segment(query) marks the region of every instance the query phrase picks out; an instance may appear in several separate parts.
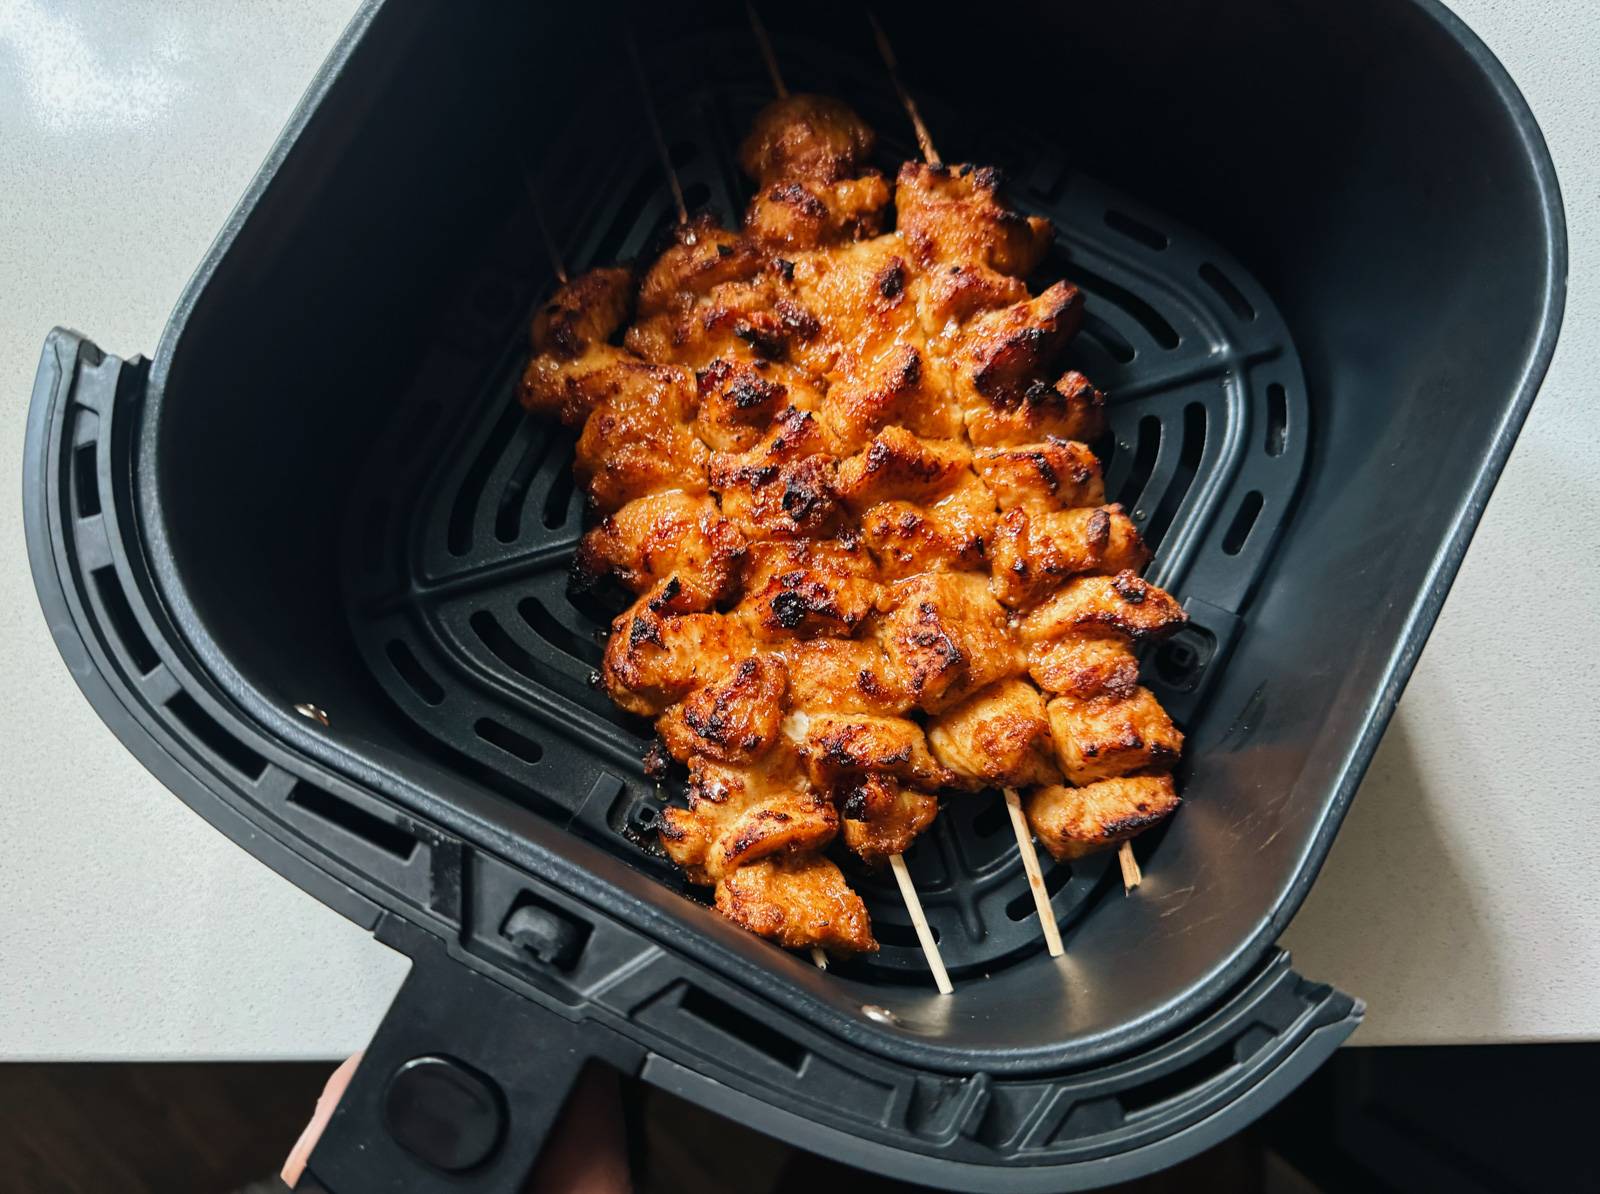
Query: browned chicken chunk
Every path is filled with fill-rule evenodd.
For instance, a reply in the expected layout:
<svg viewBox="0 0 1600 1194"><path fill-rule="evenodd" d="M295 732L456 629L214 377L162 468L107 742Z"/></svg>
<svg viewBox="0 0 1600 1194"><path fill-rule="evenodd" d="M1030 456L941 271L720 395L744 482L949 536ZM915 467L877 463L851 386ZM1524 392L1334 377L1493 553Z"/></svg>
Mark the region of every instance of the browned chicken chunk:
<svg viewBox="0 0 1600 1194"><path fill-rule="evenodd" d="M1156 637L1179 626L1188 619L1171 595L1128 570L1112 576L1083 577L1072 581L1021 620L1021 638L1027 642L1043 641L1078 632L1111 632L1136 640Z"/></svg>
<svg viewBox="0 0 1600 1194"><path fill-rule="evenodd" d="M660 595L673 613L704 611L735 594L746 553L745 538L723 517L714 499L671 490L635 499L594 526L580 542L572 573L575 586L583 590L610 576L636 594L659 586L676 586Z"/></svg>
<svg viewBox="0 0 1600 1194"><path fill-rule="evenodd" d="M1141 770L1166 768L1176 764L1184 739L1150 690L1139 687L1129 696L1104 695L1086 700L1066 696L1056 697L1046 706L1058 763L1068 781L1079 786Z"/></svg>
<svg viewBox="0 0 1600 1194"><path fill-rule="evenodd" d="M1040 688L1049 693L1084 698L1107 695L1123 698L1131 696L1138 685L1139 663L1127 646L1127 640L1113 635L1074 634L1033 643L1028 652L1029 673Z"/></svg>
<svg viewBox="0 0 1600 1194"><path fill-rule="evenodd" d="M1050 438L1034 444L983 448L974 453L974 466L993 494L1000 511L1023 510L1031 515L1104 504L1105 493L1099 462L1089 448L1080 442Z"/></svg>
<svg viewBox="0 0 1600 1194"><path fill-rule="evenodd" d="M745 173L763 186L788 179L832 181L851 176L870 154L876 138L873 131L848 105L830 96L797 93L775 100L758 114L740 150L739 161Z"/></svg>
<svg viewBox="0 0 1600 1194"><path fill-rule="evenodd" d="M1025 802L1025 814L1035 835L1056 859L1072 859L1126 841L1170 816L1180 802L1170 774L1111 778L1082 787L1048 786L1033 792Z"/></svg>
<svg viewBox="0 0 1600 1194"><path fill-rule="evenodd" d="M876 634L895 671L903 678L917 705L929 712L940 712L994 681L1023 672L1022 654L1007 632L1006 614L990 594L986 577L972 573L923 574L897 583L886 592Z"/></svg>
<svg viewBox="0 0 1600 1194"><path fill-rule="evenodd" d="M832 182L791 180L778 182L758 192L747 211L744 228L752 240L776 252L802 252L827 245L875 237L883 231L884 209L890 198L889 184L879 173L869 172L855 178L843 178Z"/></svg>
<svg viewBox="0 0 1600 1194"><path fill-rule="evenodd" d="M838 526L840 510L833 486L836 462L824 449L823 434L813 414L790 407L780 414L765 439L745 453L714 453L710 459L709 484L720 495L722 511L750 541L829 537Z"/></svg>
<svg viewBox="0 0 1600 1194"><path fill-rule="evenodd" d="M1080 373L1069 371L1052 385L1041 381L1028 384L1018 402L1007 406L971 405L966 410L966 428L974 447L1011 446L1031 443L1047 437L1092 442L1102 434L1105 427L1104 396Z"/></svg>
<svg viewBox="0 0 1600 1194"><path fill-rule="evenodd" d="M885 717L862 713L815 712L797 710L790 714L784 731L795 739L802 760L812 781L821 786L830 786L846 776L859 773L876 773L894 776L915 784L935 788L949 785L954 776L931 755L922 727L907 718Z"/></svg>
<svg viewBox="0 0 1600 1194"><path fill-rule="evenodd" d="M662 714L656 725L660 739L672 758L685 762L697 755L725 764L749 763L775 743L784 711L788 668L781 655L757 654L737 661L726 676L711 681Z"/></svg>
<svg viewBox="0 0 1600 1194"><path fill-rule="evenodd" d="M896 187L897 226L920 262L930 266L939 262L974 262L1017 277L1028 275L1039 265L1048 249L1054 232L1048 220L1021 215L999 200L1000 173L993 168L968 166L948 167L907 161L900 169Z"/></svg>
<svg viewBox="0 0 1600 1194"><path fill-rule="evenodd" d="M904 786L898 778L880 772L847 777L834 792L841 814L841 834L846 846L866 861L876 863L909 849L914 839L932 823L938 812L938 799L930 793Z"/></svg>
<svg viewBox="0 0 1600 1194"><path fill-rule="evenodd" d="M904 681L893 671L888 657L874 638L818 638L784 643L781 648L789 664L791 702L795 708L869 713L888 716L905 713L913 707L913 699Z"/></svg>
<svg viewBox="0 0 1600 1194"><path fill-rule="evenodd" d="M605 691L618 706L631 713L654 716L701 685L729 674L735 661L750 653L754 645L747 631L734 619L710 612L678 616L652 611L648 595L613 621L602 662L601 677Z"/></svg>
<svg viewBox="0 0 1600 1194"><path fill-rule="evenodd" d="M705 493L709 452L692 428L697 399L692 380L682 370L663 368L655 370L654 385L618 395L598 405L589 415L576 447L574 469L598 509L610 512L634 499L672 488L692 494Z"/></svg>
<svg viewBox="0 0 1600 1194"><path fill-rule="evenodd" d="M972 787L1016 787L1059 782L1060 774L1052 758L1050 727L1043 696L1026 680L1012 678L993 684L932 719L928 731L928 742L934 757Z"/></svg>
<svg viewBox="0 0 1600 1194"><path fill-rule="evenodd" d="M848 636L856 632L875 607L882 590L874 560L856 537L851 539L782 541L756 544L752 550L744 600L735 610L757 638L771 640L819 635Z"/></svg>
<svg viewBox="0 0 1600 1194"><path fill-rule="evenodd" d="M866 907L833 863L815 855L770 858L739 868L716 885L715 906L724 916L750 931L786 947L798 949L814 946L842 955L876 951L878 947L872 935Z"/></svg>
<svg viewBox="0 0 1600 1194"><path fill-rule="evenodd" d="M674 861L714 881L759 859L781 853L798 853L821 848L838 832L838 813L826 794L809 784L789 751L772 751L756 765L739 767L720 764L704 758L691 760L686 807L665 809L660 836L664 849Z"/></svg>
<svg viewBox="0 0 1600 1194"><path fill-rule="evenodd" d="M998 518L989 550L992 569L992 587L998 599L1010 607L1027 607L1055 593L1066 580L1078 574L1142 569L1149 555L1134 525L1118 505L1032 514L1017 508Z"/></svg>

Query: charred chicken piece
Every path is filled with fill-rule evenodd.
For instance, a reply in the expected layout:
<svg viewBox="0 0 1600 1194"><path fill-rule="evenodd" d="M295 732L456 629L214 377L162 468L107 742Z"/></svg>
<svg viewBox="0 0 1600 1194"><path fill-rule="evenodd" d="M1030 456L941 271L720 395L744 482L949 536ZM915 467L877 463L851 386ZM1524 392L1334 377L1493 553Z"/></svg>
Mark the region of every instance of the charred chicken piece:
<svg viewBox="0 0 1600 1194"><path fill-rule="evenodd" d="M681 369L657 368L652 371L653 384L618 394L595 407L586 421L576 447L574 469L596 508L605 512L615 511L632 500L671 488L695 495L706 492L710 454L692 428L698 401L692 378Z"/></svg>
<svg viewBox="0 0 1600 1194"><path fill-rule="evenodd" d="M670 490L635 499L601 521L583 536L573 565L572 580L575 590L584 591L609 577L636 594L659 588L658 598L673 613L702 612L735 594L746 553L746 540L722 514L712 497Z"/></svg>
<svg viewBox="0 0 1600 1194"><path fill-rule="evenodd" d="M752 550L745 598L735 611L757 639L773 641L821 635L847 637L855 633L873 611L882 589L873 559L856 537L845 539L758 543Z"/></svg>
<svg viewBox="0 0 1600 1194"><path fill-rule="evenodd" d="M1079 787L1054 785L1036 790L1025 801L1025 812L1032 831L1056 859L1073 859L1121 843L1156 825L1174 812L1180 802L1170 774L1117 777Z"/></svg>
<svg viewBox="0 0 1600 1194"><path fill-rule="evenodd" d="M954 490L929 504L898 500L877 503L864 511L861 517L862 534L886 578L899 579L930 572L966 572L987 567L987 544L992 536L996 517L993 496L974 473L959 474Z"/></svg>
<svg viewBox="0 0 1600 1194"><path fill-rule="evenodd" d="M632 306L632 274L628 269L615 267L591 270L563 285L535 315L530 329L534 353L555 355L565 360L577 359L596 346L606 344L624 324Z"/></svg>
<svg viewBox="0 0 1600 1194"><path fill-rule="evenodd" d="M609 343L624 322L632 305L632 274L626 269L596 269L561 287L534 317L531 331L534 353L524 373L518 392L523 405L532 412L557 418L567 425L580 425L594 406L630 387L649 383L648 366Z"/></svg>
<svg viewBox="0 0 1600 1194"><path fill-rule="evenodd" d="M924 347L919 314L911 291L914 269L896 236L888 236L795 256L787 281L795 302L816 318L818 328L797 360L818 374L838 376L879 372L879 362L888 354L899 354L909 347L920 352Z"/></svg>
<svg viewBox="0 0 1600 1194"><path fill-rule="evenodd" d="M815 416L791 406L780 414L763 440L745 453L714 453L710 460L709 483L720 496L723 513L751 540L819 538L831 535L838 525L840 509L833 488L836 461L826 452L824 437Z"/></svg>
<svg viewBox="0 0 1600 1194"><path fill-rule="evenodd" d="M1129 696L1104 695L1085 700L1066 696L1056 697L1046 706L1057 760L1068 782L1080 786L1142 770L1160 770L1176 764L1184 739L1149 689L1139 687Z"/></svg>
<svg viewBox="0 0 1600 1194"><path fill-rule="evenodd" d="M874 132L848 105L830 96L796 93L770 103L756 117L740 149L739 162L745 173L763 187L791 179L829 183L854 175L870 155L875 141Z"/></svg>
<svg viewBox="0 0 1600 1194"><path fill-rule="evenodd" d="M1056 592L1067 578L1084 573L1139 570L1150 557L1134 524L1117 505L1032 514L1017 508L998 518L990 548L992 570L991 585L998 599L1012 608L1029 606Z"/></svg>
<svg viewBox="0 0 1600 1194"><path fill-rule="evenodd" d="M931 720L927 738L934 757L972 788L1018 787L1059 782L1060 773L1053 761L1050 728L1043 696L1026 679L1004 679L976 693Z"/></svg>
<svg viewBox="0 0 1600 1194"><path fill-rule="evenodd" d="M1026 616L1019 625L1022 640L1031 644L1083 632L1110 632L1135 640L1152 638L1168 632L1183 624L1188 618L1172 596L1129 570L1110 576L1083 577L1072 581Z"/></svg>
<svg viewBox="0 0 1600 1194"><path fill-rule="evenodd" d="M656 716L700 686L730 674L736 661L752 653L755 644L738 621L716 613L675 615L651 609L652 597L648 594L613 621L600 669L603 688L616 705L633 714Z"/></svg>
<svg viewBox="0 0 1600 1194"><path fill-rule="evenodd" d="M888 716L903 714L913 707L913 699L906 684L893 667L876 639L819 637L785 643L780 648L789 664L791 703L799 709L827 709L837 712L857 712Z"/></svg>
<svg viewBox="0 0 1600 1194"><path fill-rule="evenodd" d="M874 170L855 177L826 182L791 179L774 183L758 192L747 210L744 226L746 234L754 242L774 252L796 253L877 236L883 231L884 210L891 196L888 182Z"/></svg>
<svg viewBox="0 0 1600 1194"><path fill-rule="evenodd" d="M994 496L999 510L1022 510L1032 515L1103 504L1105 497L1101 468L1092 451L1081 442L1058 439L1049 439L1035 443L1006 447L979 448L974 454L975 468Z"/></svg>
<svg viewBox="0 0 1600 1194"><path fill-rule="evenodd" d="M1105 430L1104 396L1080 373L1070 370L1052 385L1041 381L1030 382L1023 390L1020 401L1008 406L973 404L965 408L966 431L975 448L1024 445L1048 437L1089 442L1096 440Z"/></svg>
<svg viewBox="0 0 1600 1194"><path fill-rule="evenodd" d="M961 325L979 313L1011 306L1026 301L1031 295L1023 280L972 262L939 263L918 272L914 287L924 334L930 337L958 338Z"/></svg>
<svg viewBox="0 0 1600 1194"><path fill-rule="evenodd" d="M872 773L890 775L918 785L936 788L950 785L954 776L931 755L923 729L909 718L885 717L862 713L817 712L798 710L791 713L783 731L795 741L801 758L812 783L828 788L847 776Z"/></svg>
<svg viewBox="0 0 1600 1194"><path fill-rule="evenodd" d="M778 748L751 766L729 766L704 758L691 759L687 790L688 808L666 808L660 833L663 848L674 861L695 873L702 880L716 881L759 859L781 853L801 853L822 848L838 832L838 813L826 793L808 784L792 752Z"/></svg>
<svg viewBox="0 0 1600 1194"><path fill-rule="evenodd" d="M1051 365L1082 322L1082 293L1069 283L1057 282L1039 295L1004 308L976 315L963 327L958 352L957 378L963 402L969 410L1010 409L1023 405L1039 382L1039 374Z"/></svg>
<svg viewBox="0 0 1600 1194"><path fill-rule="evenodd" d="M869 917L860 897L849 887L838 867L825 858L811 854L774 856L737 869L716 883L715 908L735 923L786 948L800 949L816 946L838 955L876 952L878 946L871 933Z"/></svg>
<svg viewBox="0 0 1600 1194"><path fill-rule="evenodd" d="M886 501L932 502L952 492L959 483L971 477L972 454L965 444L957 440L925 439L900 426L889 426L878 432L861 452L839 462L835 487L837 494L857 512Z"/></svg>
<svg viewBox="0 0 1600 1194"><path fill-rule="evenodd" d="M642 276L638 299L638 312L641 319L680 309L694 298L707 295L723 284L735 282L747 282L765 274L767 258L758 248L736 233L723 228L707 213L674 228L673 242Z"/></svg>
<svg viewBox="0 0 1600 1194"><path fill-rule="evenodd" d="M1127 640L1113 635L1073 634L1035 643L1028 650L1029 675L1044 692L1085 699L1103 695L1125 698L1132 696L1138 686L1139 663L1127 646Z"/></svg>
<svg viewBox="0 0 1600 1194"><path fill-rule="evenodd" d="M790 407L813 412L821 405L821 398L808 377L793 369L764 360L717 358L696 374L700 406L694 431L714 451L743 453L756 445L779 414Z"/></svg>
<svg viewBox="0 0 1600 1194"><path fill-rule="evenodd" d="M777 739L784 711L788 669L781 655L759 653L737 661L726 676L707 683L670 708L657 720L657 733L670 756L684 763L697 755L721 764L748 764L764 753Z"/></svg>
<svg viewBox="0 0 1600 1194"><path fill-rule="evenodd" d="M838 785L834 793L841 815L841 836L849 849L869 863L880 863L891 855L904 853L918 835L932 823L938 813L938 800L933 794L906 786L896 777L879 773L868 773L847 778Z"/></svg>
<svg viewBox="0 0 1600 1194"><path fill-rule="evenodd" d="M900 169L896 186L897 227L921 264L930 268L938 263L973 262L1019 278L1028 275L1041 263L1054 235L1049 220L1020 214L1002 202L998 194L1001 181L999 171L991 167L941 166L908 161Z"/></svg>
<svg viewBox="0 0 1600 1194"><path fill-rule="evenodd" d="M894 672L902 677L917 706L931 713L941 712L991 683L1023 672L1022 654L1007 632L1006 614L989 592L986 576L973 573L942 573L916 576L893 585L885 594L874 630Z"/></svg>
<svg viewBox="0 0 1600 1194"><path fill-rule="evenodd" d="M870 362L860 363L847 356L829 387L820 408L823 424L836 454L851 454L867 447L876 433L896 428L928 438L950 440L963 436L964 415L918 349L905 343Z"/></svg>

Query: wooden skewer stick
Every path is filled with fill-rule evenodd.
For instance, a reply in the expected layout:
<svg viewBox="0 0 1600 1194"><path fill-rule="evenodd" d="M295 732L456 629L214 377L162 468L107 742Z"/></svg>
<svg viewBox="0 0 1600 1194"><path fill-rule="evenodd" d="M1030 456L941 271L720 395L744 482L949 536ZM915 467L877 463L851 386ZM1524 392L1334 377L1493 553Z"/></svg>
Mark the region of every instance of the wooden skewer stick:
<svg viewBox="0 0 1600 1194"><path fill-rule="evenodd" d="M946 969L902 855L897 853L889 856L890 864L936 984L939 994L950 995L954 989Z"/></svg>
<svg viewBox="0 0 1600 1194"><path fill-rule="evenodd" d="M914 100L904 85L899 75L897 60L887 37L875 14L869 8L867 17L872 26L879 51L898 96L912 123L923 157L930 166L938 167L943 165Z"/></svg>
<svg viewBox="0 0 1600 1194"><path fill-rule="evenodd" d="M1119 848L1118 855L1125 892L1130 892L1139 886L1142 881L1142 872L1134 855L1131 841L1123 841Z"/></svg>
<svg viewBox="0 0 1600 1194"><path fill-rule="evenodd" d="M787 98L789 93L781 74L775 52L766 29L754 5L748 3L746 7L749 21L775 92L779 99Z"/></svg>
<svg viewBox="0 0 1600 1194"><path fill-rule="evenodd" d="M569 279L562 257L545 218L535 178L529 168L524 163L521 172L536 224L548 255L555 275L559 282L564 285L568 283Z"/></svg>
<svg viewBox="0 0 1600 1194"><path fill-rule="evenodd" d="M828 969L828 957L825 951L820 947L811 947L811 957L817 969L826 972Z"/></svg>
<svg viewBox="0 0 1600 1194"><path fill-rule="evenodd" d="M671 159L670 151L656 113L645 70L632 31L627 30L624 37L636 78L643 100L648 124L674 200L679 224L687 224L689 218L683 191Z"/></svg>
<svg viewBox="0 0 1600 1194"><path fill-rule="evenodd" d="M1008 787L1004 789L1005 801L1046 941L1049 957L1060 957L1065 952L1058 926L1044 881L1038 857L1017 790Z"/></svg>

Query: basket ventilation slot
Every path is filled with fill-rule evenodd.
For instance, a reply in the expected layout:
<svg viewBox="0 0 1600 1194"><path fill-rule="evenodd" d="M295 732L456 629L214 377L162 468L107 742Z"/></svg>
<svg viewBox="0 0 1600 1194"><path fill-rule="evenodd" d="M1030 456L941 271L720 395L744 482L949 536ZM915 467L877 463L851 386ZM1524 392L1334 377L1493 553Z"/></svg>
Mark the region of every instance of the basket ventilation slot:
<svg viewBox="0 0 1600 1194"><path fill-rule="evenodd" d="M224 763L250 781L258 780L267 768L263 758L229 733L186 692L180 691L167 701L166 708L191 736L202 744Z"/></svg>
<svg viewBox="0 0 1600 1194"><path fill-rule="evenodd" d="M403 863L411 859L418 845L417 839L399 827L323 789L302 781L297 783L286 798L287 803L334 825Z"/></svg>

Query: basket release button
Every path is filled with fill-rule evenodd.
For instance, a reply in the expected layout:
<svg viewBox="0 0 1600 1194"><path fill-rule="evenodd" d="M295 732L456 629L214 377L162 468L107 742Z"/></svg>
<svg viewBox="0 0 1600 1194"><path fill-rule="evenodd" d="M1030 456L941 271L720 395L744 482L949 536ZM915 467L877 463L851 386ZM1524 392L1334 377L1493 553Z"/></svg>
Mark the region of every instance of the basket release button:
<svg viewBox="0 0 1600 1194"><path fill-rule="evenodd" d="M384 1100L384 1124L391 1137L409 1152L438 1169L454 1172L472 1168L487 1159L499 1145L506 1119L503 1099L498 1088L488 1079L455 1059L439 1056L422 1056L404 1062L390 1079Z"/></svg>

